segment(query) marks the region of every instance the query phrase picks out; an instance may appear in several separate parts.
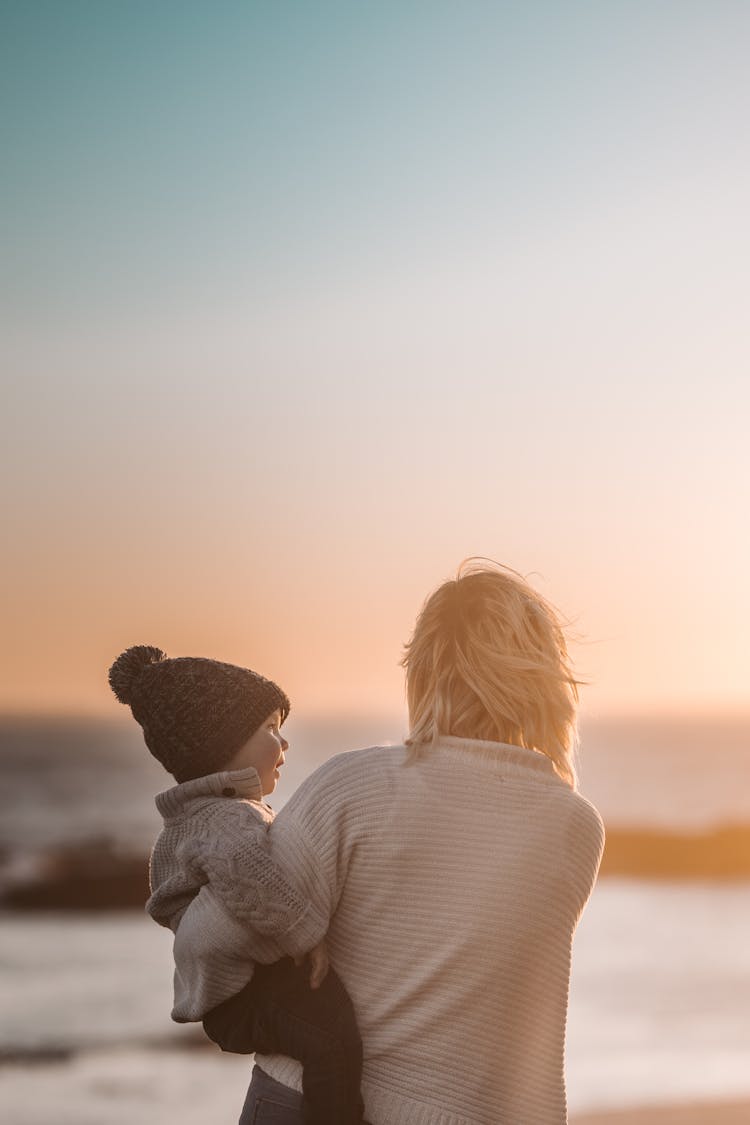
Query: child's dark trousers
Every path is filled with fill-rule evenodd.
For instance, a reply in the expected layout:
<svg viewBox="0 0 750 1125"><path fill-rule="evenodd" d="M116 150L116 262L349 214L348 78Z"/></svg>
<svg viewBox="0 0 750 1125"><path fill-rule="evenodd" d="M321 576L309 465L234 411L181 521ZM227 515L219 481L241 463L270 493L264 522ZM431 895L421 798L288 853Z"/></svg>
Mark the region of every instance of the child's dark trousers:
<svg viewBox="0 0 750 1125"><path fill-rule="evenodd" d="M339 977L330 968L320 988L313 990L309 984L309 965L297 967L290 958L271 965L256 965L253 979L243 990L208 1013L202 1023L207 1035L225 1051L239 1053L284 1054L297 1060L303 1065L303 1093L306 1125L360 1125L363 1119L363 1105L360 1094L362 1047L350 998Z"/></svg>

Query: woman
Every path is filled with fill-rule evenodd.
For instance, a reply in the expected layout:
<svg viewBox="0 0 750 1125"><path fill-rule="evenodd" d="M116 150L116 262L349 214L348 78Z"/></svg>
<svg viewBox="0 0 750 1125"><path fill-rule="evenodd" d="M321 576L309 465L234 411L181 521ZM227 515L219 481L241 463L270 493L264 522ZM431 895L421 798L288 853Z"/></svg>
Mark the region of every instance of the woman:
<svg viewBox="0 0 750 1125"><path fill-rule="evenodd" d="M411 732L405 746L374 748L338 756L324 765L301 786L270 828L272 855L308 898L323 937L326 930L330 959L352 996L364 1046L363 1095L370 1125L561 1125L566 1121L564 1042L572 936L595 879L604 843L598 812L576 792L573 759L577 686L570 667L562 628L553 609L514 571L472 563L428 598L404 655ZM282 1056L259 1056L240 1123L301 1124L300 1064Z"/></svg>

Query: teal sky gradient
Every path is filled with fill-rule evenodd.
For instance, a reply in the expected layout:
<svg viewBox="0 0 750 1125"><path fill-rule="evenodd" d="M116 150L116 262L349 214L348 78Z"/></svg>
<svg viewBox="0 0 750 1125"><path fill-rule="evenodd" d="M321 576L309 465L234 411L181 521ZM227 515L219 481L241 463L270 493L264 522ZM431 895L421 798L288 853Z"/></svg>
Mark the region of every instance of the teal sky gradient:
<svg viewBox="0 0 750 1125"><path fill-rule="evenodd" d="M423 596L468 554L489 554L527 572L579 623L592 707L747 705L748 544L748 336L750 8L743 3L592 3L5 3L0 18L4 369L7 373L2 516L8 533L8 632L17 642L0 705L98 701L101 661L134 640L269 665L310 706L381 705L401 691L397 657ZM59 667L72 632L80 658Z"/></svg>

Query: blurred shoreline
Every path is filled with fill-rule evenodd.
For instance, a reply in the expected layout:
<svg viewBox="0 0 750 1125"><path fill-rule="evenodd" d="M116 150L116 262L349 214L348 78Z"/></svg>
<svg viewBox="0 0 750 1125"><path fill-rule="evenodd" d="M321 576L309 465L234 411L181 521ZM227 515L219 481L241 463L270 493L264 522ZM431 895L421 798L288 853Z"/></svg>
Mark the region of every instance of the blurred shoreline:
<svg viewBox="0 0 750 1125"><path fill-rule="evenodd" d="M21 855L8 849L0 858L0 906L7 910L95 910L142 909L148 895L148 857L145 852L126 850L109 838L97 837L89 840L52 846ZM681 833L651 830L608 828L606 845L600 875L667 881L740 881L750 879L750 825L728 825L700 833Z"/></svg>
<svg viewBox="0 0 750 1125"><path fill-rule="evenodd" d="M750 1120L750 1101L733 1101L731 1102L712 1102L690 1103L668 1106L649 1107L577 1114L571 1115L569 1125L746 1125Z"/></svg>

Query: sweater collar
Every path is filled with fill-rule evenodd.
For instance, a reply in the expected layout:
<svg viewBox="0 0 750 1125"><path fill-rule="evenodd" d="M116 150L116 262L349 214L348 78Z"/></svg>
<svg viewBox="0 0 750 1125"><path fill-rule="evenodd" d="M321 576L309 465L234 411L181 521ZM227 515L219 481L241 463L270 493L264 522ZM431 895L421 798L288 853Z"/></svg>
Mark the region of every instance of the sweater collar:
<svg viewBox="0 0 750 1125"><path fill-rule="evenodd" d="M443 750L458 755L471 755L477 758L506 768L507 772L524 772L528 770L557 777L552 760L541 752L516 745L487 740L481 740L450 736L440 736L434 746L424 747L428 753L434 749Z"/></svg>
<svg viewBox="0 0 750 1125"><path fill-rule="evenodd" d="M155 799L156 806L162 817L166 818L178 815L194 800L209 797L240 798L261 802L263 796L260 778L256 769L251 766L239 770L218 772L181 783L157 795Z"/></svg>

